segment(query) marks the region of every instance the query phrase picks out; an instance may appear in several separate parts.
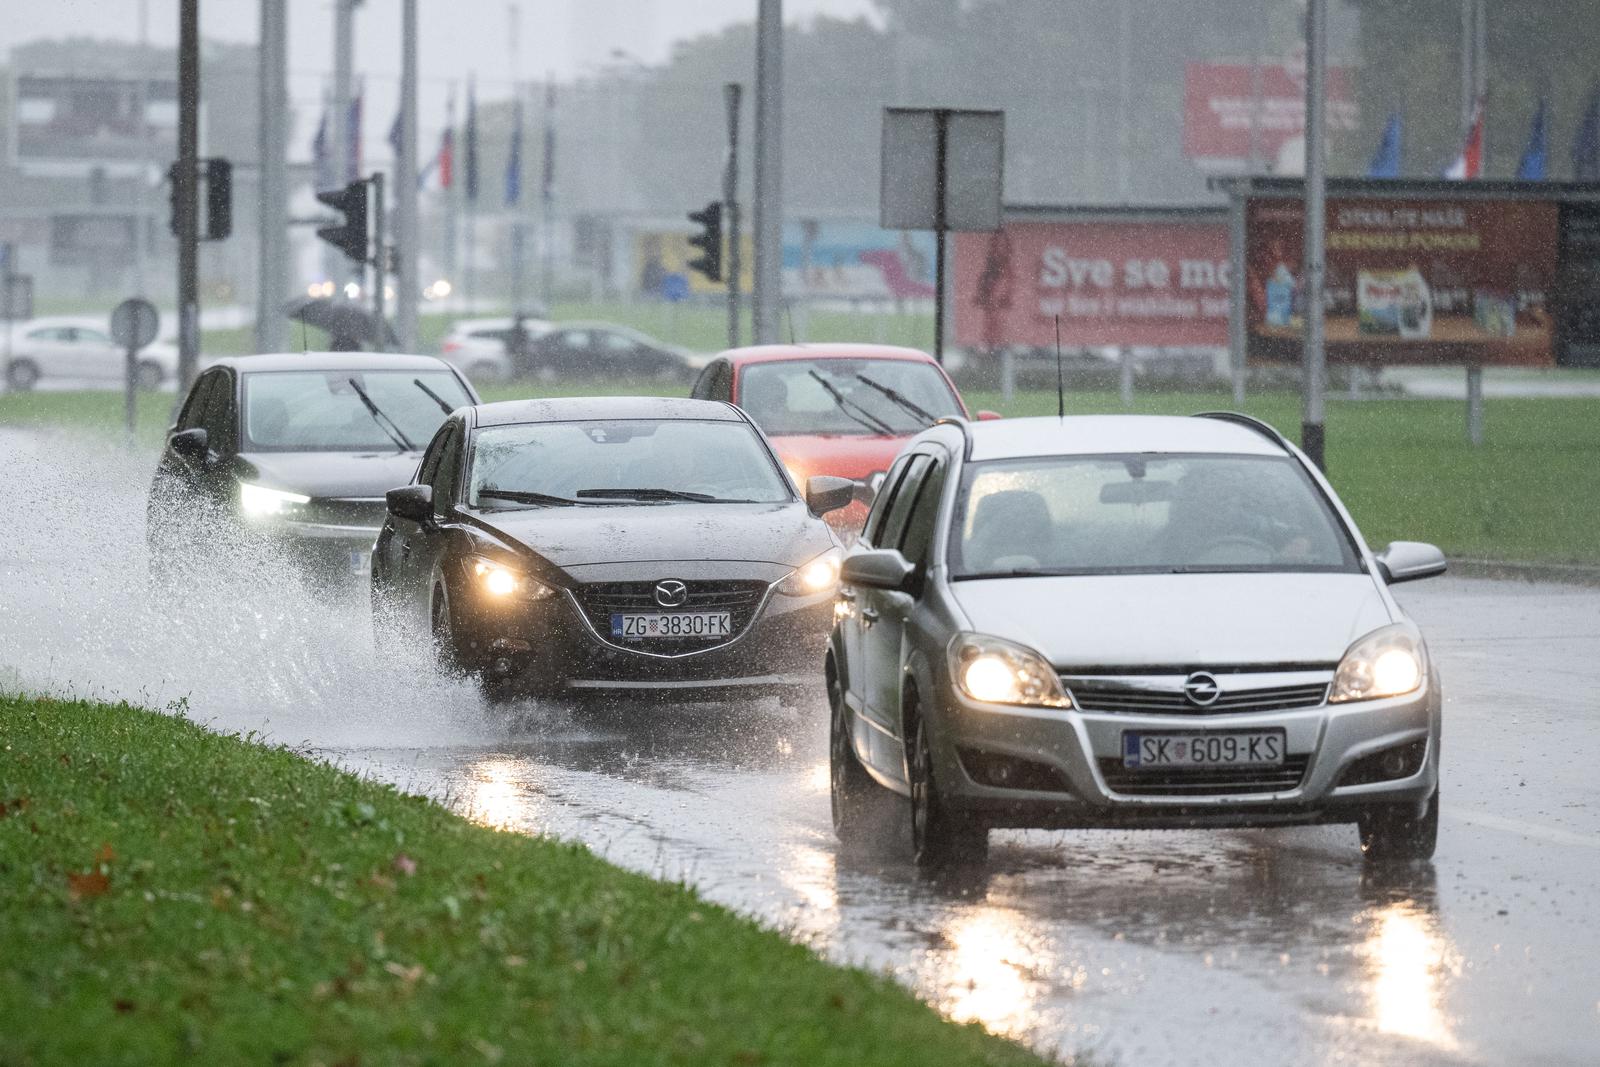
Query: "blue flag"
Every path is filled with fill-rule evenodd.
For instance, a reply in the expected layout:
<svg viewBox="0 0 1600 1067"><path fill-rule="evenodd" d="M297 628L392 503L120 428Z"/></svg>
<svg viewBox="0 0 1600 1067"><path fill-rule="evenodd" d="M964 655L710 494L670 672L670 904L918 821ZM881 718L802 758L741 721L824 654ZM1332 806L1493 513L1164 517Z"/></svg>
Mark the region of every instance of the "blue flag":
<svg viewBox="0 0 1600 1067"><path fill-rule="evenodd" d="M522 102L520 97L515 104L509 154L505 176L505 206L516 206L520 200L522 165L522 133L523 119Z"/></svg>
<svg viewBox="0 0 1600 1067"><path fill-rule="evenodd" d="M1600 181L1600 82L1597 82L1590 92L1585 114L1574 141L1572 152L1575 179L1581 181Z"/></svg>
<svg viewBox="0 0 1600 1067"><path fill-rule="evenodd" d="M465 194L468 201L477 201L479 193L478 154L477 145L477 124L475 98L475 84L470 82L465 125L464 166L464 178Z"/></svg>
<svg viewBox="0 0 1600 1067"><path fill-rule="evenodd" d="M1378 150L1370 162L1367 177L1372 178L1399 178L1401 169L1402 121L1401 114L1397 111L1390 114Z"/></svg>
<svg viewBox="0 0 1600 1067"><path fill-rule="evenodd" d="M1518 180L1531 181L1544 181L1547 175L1548 141L1547 116L1547 102L1542 97L1538 104L1530 133L1529 141L1521 158L1517 173Z"/></svg>

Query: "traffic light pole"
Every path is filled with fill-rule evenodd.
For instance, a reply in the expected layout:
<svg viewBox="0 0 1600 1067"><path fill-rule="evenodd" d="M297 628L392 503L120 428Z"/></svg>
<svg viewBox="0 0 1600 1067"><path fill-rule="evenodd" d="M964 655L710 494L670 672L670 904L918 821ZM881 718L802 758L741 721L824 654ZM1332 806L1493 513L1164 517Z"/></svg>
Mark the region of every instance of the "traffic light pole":
<svg viewBox="0 0 1600 1067"><path fill-rule="evenodd" d="M260 49L258 79L260 114L259 145L261 164L260 181L258 253L259 257L255 339L257 352L279 352L285 348L285 323L280 305L287 295L289 268L288 258L286 149L289 107L287 91L287 0L260 0Z"/></svg>
<svg viewBox="0 0 1600 1067"><path fill-rule="evenodd" d="M370 178L372 190L372 220L373 248L371 261L373 268L373 300L376 334L373 339L374 351L386 351L387 343L385 319L385 273L387 258L385 243L385 214L384 181L382 172L374 172Z"/></svg>
<svg viewBox="0 0 1600 1067"><path fill-rule="evenodd" d="M177 265L178 335L179 342L177 396L175 403L181 403L197 375L199 350L198 263L198 122L200 99L198 0L180 0L178 60L178 160L173 174L178 246Z"/></svg>
<svg viewBox="0 0 1600 1067"><path fill-rule="evenodd" d="M728 344L731 349L740 345L741 287L742 256L740 214L738 199L738 147L742 86L738 83L727 83L724 88L728 127L728 141L723 194L729 234L727 283L728 295Z"/></svg>

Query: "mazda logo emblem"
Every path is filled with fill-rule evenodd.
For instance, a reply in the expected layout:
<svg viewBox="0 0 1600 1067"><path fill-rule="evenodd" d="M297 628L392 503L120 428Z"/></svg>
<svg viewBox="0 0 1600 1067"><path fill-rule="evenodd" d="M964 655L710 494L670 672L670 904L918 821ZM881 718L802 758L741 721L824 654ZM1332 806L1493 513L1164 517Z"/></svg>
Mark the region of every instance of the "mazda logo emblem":
<svg viewBox="0 0 1600 1067"><path fill-rule="evenodd" d="M673 608L682 606L687 601L688 591L684 582L677 580L670 579L659 581L655 586L653 595L656 602L659 606L666 608Z"/></svg>
<svg viewBox="0 0 1600 1067"><path fill-rule="evenodd" d="M1197 671L1188 676L1183 685L1183 693L1187 700L1194 705L1203 707L1212 705L1221 697L1220 685L1212 674L1202 671Z"/></svg>

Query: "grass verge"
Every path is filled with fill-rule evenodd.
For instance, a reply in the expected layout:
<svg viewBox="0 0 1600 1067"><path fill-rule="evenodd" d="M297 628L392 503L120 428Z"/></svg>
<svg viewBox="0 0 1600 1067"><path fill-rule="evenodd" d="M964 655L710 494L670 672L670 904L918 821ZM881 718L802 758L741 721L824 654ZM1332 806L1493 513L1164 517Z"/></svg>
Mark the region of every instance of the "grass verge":
<svg viewBox="0 0 1600 1067"><path fill-rule="evenodd" d="M284 1063L837 1064L1022 1064L1040 1061L976 1027L951 1025L886 978L835 966L685 889L621 871L577 846L484 829L425 801L274 748L210 732L184 719L123 706L0 697L0 923L8 946L0 965L0 1064Z"/></svg>

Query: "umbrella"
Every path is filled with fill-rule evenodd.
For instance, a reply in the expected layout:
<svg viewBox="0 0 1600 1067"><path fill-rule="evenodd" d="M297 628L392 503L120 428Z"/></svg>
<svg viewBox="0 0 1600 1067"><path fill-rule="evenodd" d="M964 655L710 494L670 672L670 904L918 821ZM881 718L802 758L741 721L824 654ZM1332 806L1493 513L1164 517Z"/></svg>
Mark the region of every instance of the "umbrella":
<svg viewBox="0 0 1600 1067"><path fill-rule="evenodd" d="M393 330L386 321L378 319L369 308L362 304L344 299L319 297L296 299L285 305L284 311L289 318L328 332L330 349L339 350L358 350L373 345L381 338L386 347L392 347L398 340Z"/></svg>

